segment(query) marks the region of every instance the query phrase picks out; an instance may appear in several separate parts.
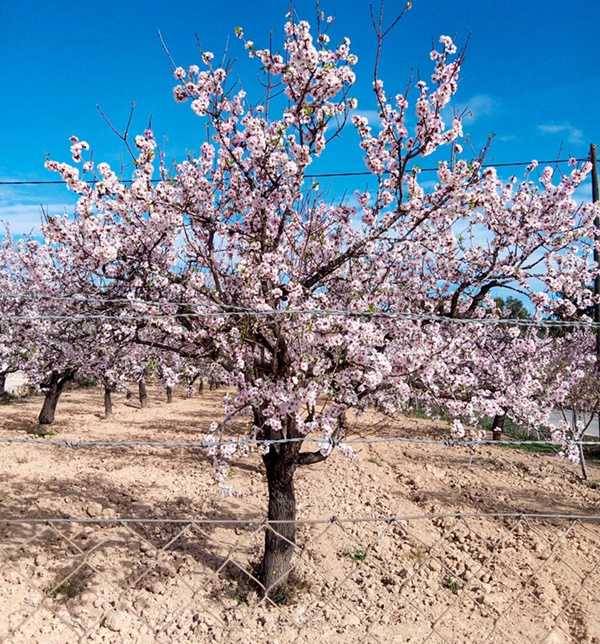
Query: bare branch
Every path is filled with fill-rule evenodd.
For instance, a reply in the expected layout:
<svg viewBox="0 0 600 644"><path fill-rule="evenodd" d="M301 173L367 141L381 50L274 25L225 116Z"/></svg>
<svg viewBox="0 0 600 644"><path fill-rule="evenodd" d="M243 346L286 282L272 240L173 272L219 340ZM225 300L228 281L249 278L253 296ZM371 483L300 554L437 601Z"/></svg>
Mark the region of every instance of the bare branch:
<svg viewBox="0 0 600 644"><path fill-rule="evenodd" d="M119 132L102 110L99 105L95 105L102 118L111 130L125 145L131 157L135 162L136 156L129 143L129 132L135 108L135 102L132 102L130 111L125 129L123 133Z"/></svg>
<svg viewBox="0 0 600 644"><path fill-rule="evenodd" d="M169 59L171 68L171 72L175 70L177 66L162 36L162 34L160 30L158 30L158 35L163 49L165 53Z"/></svg>

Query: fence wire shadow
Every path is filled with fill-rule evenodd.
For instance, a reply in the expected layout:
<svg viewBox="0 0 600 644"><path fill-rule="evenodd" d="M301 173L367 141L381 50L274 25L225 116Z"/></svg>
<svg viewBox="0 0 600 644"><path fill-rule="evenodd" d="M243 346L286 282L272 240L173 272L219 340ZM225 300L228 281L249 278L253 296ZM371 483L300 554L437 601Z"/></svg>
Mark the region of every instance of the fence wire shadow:
<svg viewBox="0 0 600 644"><path fill-rule="evenodd" d="M257 580L257 567L269 523L263 520L65 519L0 519L0 641L13 643L94 642L191 642L195 641L336 642L431 642L436 644L459 642L578 642L600 642L600 517L498 514L312 520L299 522L295 557L287 588L277 596L264 597Z"/></svg>

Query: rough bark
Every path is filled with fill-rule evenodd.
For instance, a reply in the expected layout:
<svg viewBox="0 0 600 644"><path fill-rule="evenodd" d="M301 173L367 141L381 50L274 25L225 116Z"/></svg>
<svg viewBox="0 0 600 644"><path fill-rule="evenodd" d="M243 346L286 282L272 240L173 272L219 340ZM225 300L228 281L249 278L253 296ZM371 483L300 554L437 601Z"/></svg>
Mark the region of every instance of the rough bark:
<svg viewBox="0 0 600 644"><path fill-rule="evenodd" d="M266 474L268 490L268 527L265 531L265 544L259 581L262 583L264 595L276 602L284 600L292 571L292 562L295 551L296 533L296 503L294 479L295 472L298 466L314 464L325 460L326 456L319 452L301 452L302 441L298 440L293 442L273 444L267 453L262 456ZM295 416L289 415L281 418L281 429L273 429L263 415L261 408L255 407L253 413L255 426L263 429L261 437L268 440L299 439L299 435ZM341 438L346 430L345 416L343 413L338 419L339 425L338 433Z"/></svg>
<svg viewBox="0 0 600 644"><path fill-rule="evenodd" d="M38 418L38 426L34 433L45 433L49 425L53 424L55 419L55 414L59 398L66 384L74 379L77 369L71 369L63 372L53 370L44 388L46 389L44 402Z"/></svg>
<svg viewBox="0 0 600 644"><path fill-rule="evenodd" d="M582 443L580 440L578 447L579 451L580 463L583 481L588 481L589 479L586 461L585 458L585 454Z"/></svg>
<svg viewBox="0 0 600 644"><path fill-rule="evenodd" d="M265 532L265 544L260 581L264 588L263 593L275 601L284 599L292 567L292 560L295 552L296 520L296 502L294 480L295 471L298 466L316 464L328 458L320 452L301 452L302 442L298 441L271 446L269 452L263 456L268 486L268 514L269 528ZM295 417L289 415L282 419L282 431L267 431L265 437L270 440L290 439L299 438ZM339 415L336 438L343 438L347 432L346 413ZM257 427L264 427L264 418L261 410L254 408L254 422Z"/></svg>
<svg viewBox="0 0 600 644"><path fill-rule="evenodd" d="M268 508L269 529L265 530L265 547L260 580L264 587L264 594L276 599L285 587L290 571L295 548L296 518L296 503L294 483L294 475L296 467L295 458L289 449L289 445L281 445L279 450L272 448L263 458L266 470L269 497Z"/></svg>
<svg viewBox="0 0 600 644"><path fill-rule="evenodd" d="M104 385L104 401L105 419L112 419L113 417L112 397L111 396L112 390L108 385Z"/></svg>
<svg viewBox="0 0 600 644"><path fill-rule="evenodd" d="M138 382L139 396L140 403L142 408L148 407L148 398L146 384L143 379Z"/></svg>

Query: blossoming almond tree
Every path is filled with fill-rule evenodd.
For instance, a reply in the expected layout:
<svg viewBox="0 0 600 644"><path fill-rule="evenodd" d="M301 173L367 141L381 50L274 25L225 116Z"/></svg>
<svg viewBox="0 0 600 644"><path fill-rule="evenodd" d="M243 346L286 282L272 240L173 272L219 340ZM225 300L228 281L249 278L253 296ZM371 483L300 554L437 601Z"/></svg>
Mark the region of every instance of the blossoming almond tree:
<svg viewBox="0 0 600 644"><path fill-rule="evenodd" d="M0 251L0 261L2 265L3 299L10 298L3 310L3 323L11 328L12 366L26 372L28 381L31 385L40 387L45 393L44 403L39 416L40 429L53 422L57 403L65 385L73 380L82 362L78 353L81 348L81 340L85 345L90 339L86 325L76 326L70 318L71 311L65 314L66 308L59 298L59 286L56 280L57 272L52 262L53 249L33 239L24 238L16 241L8 236Z"/></svg>
<svg viewBox="0 0 600 644"><path fill-rule="evenodd" d="M19 331L21 327L20 322L27 313L26 302L22 299L23 293L17 274L19 261L18 251L9 229L7 229L0 243L0 402L6 402L10 401L10 396L5 389L6 381L9 374L17 372L20 368L23 356L23 348Z"/></svg>
<svg viewBox="0 0 600 644"><path fill-rule="evenodd" d="M119 388L121 380L131 366L135 335L139 330L131 320L113 316L104 296L98 303L100 284L86 268L84 263L75 264L67 246L55 246L27 237L15 240L8 234L0 246L0 268L2 315L0 322L0 348L4 365L0 372L21 370L25 372L29 384L45 392L44 403L38 419L38 427L31 430L45 433L54 422L57 406L64 388L76 378L98 378L105 385L105 414L112 415L110 392Z"/></svg>
<svg viewBox="0 0 600 644"><path fill-rule="evenodd" d="M65 247L102 281L107 293L132 301L124 310L154 319L144 322L136 341L216 364L225 373L232 392L224 397L224 419L209 430L217 478L227 491L227 460L248 454L257 439L270 494L261 581L266 593L274 594L291 573L296 513L294 478L297 468L325 460L336 445L348 456L353 452L345 440L347 411L375 408L389 413L407 406L413 395L442 403L457 417L472 418L479 407L494 413L509 406L539 423L539 406L531 404L530 390L501 378L497 390L480 386L489 375L487 325L449 325L421 318L433 315L459 319L499 316L492 299L493 288L507 285L530 297L540 313L553 310L552 294L560 285L581 302L592 296L582 287L594 273L589 254L593 208L578 207L571 197L589 168L575 168L556 182L548 168L536 180L534 167L523 183L503 183L493 169L483 169L481 159L440 164L437 185L427 193L410 161L445 147L460 156L461 118L457 115L447 127L444 118L457 85L462 59L450 38L444 36L431 55L434 67L431 83L417 82L414 127L409 131L411 97L407 91L389 99L380 80L373 84L381 122L375 126L354 112L357 102L350 96L357 61L347 38L332 46L325 26L313 35L308 24L289 14L281 53L258 48L237 29L251 58L258 60L266 77L265 97L256 104L231 79L231 70L214 64L211 53L202 54L202 65L176 69L175 100L185 102L207 123L210 136L196 156L179 163L171 173L159 158L159 181L153 182L158 149L150 130L135 139L137 153L131 185L122 182L107 164L83 160L87 144L73 138L73 165L49 161L79 196L76 219L53 217L44 230L48 243ZM310 165L342 131L350 115L360 138L362 151L376 188L356 195L358 206L323 199L314 184L304 178ZM242 441L219 445L219 439L238 433ZM315 436L321 441L314 449L303 440ZM502 341L518 343L518 334ZM533 359L523 369L535 370ZM152 340L143 335L152 326Z"/></svg>

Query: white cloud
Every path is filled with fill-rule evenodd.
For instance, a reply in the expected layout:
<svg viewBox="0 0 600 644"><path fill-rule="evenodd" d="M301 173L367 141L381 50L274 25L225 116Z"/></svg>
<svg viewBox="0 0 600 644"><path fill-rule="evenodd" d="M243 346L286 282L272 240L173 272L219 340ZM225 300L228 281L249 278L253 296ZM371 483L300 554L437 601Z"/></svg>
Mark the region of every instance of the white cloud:
<svg viewBox="0 0 600 644"><path fill-rule="evenodd" d="M581 144L585 142L582 130L573 126L568 123L564 123L560 124L544 124L538 125L538 131L544 134L559 135L564 135L566 142L573 144Z"/></svg>
<svg viewBox="0 0 600 644"><path fill-rule="evenodd" d="M9 204L0 204L0 236L4 231L4 224L7 224L10 230L13 235L19 235L31 233L38 233L42 222L42 207L38 204ZM51 215L65 212L66 204L50 204L44 206L44 210Z"/></svg>
<svg viewBox="0 0 600 644"><path fill-rule="evenodd" d="M2 225L1 231L4 232L4 224L8 227L11 233L17 235L29 233L39 229L42 217L41 206L27 205L19 205L13 204L11 205L4 205L0 206L0 222Z"/></svg>
<svg viewBox="0 0 600 644"><path fill-rule="evenodd" d="M486 94L479 94L473 96L466 101L452 104L454 108L460 113L465 112L465 120L472 123L482 116L488 116L496 112L499 106L498 101L490 95Z"/></svg>
<svg viewBox="0 0 600 644"><path fill-rule="evenodd" d="M491 115L497 112L499 107L498 100L491 95L485 94L478 94L465 101L459 102L453 102L444 109L443 114L443 118L447 123L451 122L453 114L455 110L460 114L465 113L464 117L467 122L471 123L481 117ZM359 109L352 112L352 115L357 115L366 118L371 126L379 126L380 121L379 112L376 110L363 110ZM414 119L414 106L408 110L409 119Z"/></svg>
<svg viewBox="0 0 600 644"><path fill-rule="evenodd" d="M8 224L12 234L19 235L31 233L39 235L40 228L43 220L43 211L51 216L56 214L73 213L76 196L70 194L65 191L64 186L50 187L43 185L25 184L23 185L3 185L0 194L0 237L4 232L4 224ZM13 181L19 181L13 177L0 176L0 180L6 183Z"/></svg>
<svg viewBox="0 0 600 644"><path fill-rule="evenodd" d="M592 191L592 184L589 178L577 188L574 194L574 199L578 202L591 202L593 198Z"/></svg>
<svg viewBox="0 0 600 644"><path fill-rule="evenodd" d="M517 139L516 135L501 135L494 138L499 142L507 142L517 140Z"/></svg>
<svg viewBox="0 0 600 644"><path fill-rule="evenodd" d="M380 122L380 119L378 110L362 110L358 109L351 112L351 116L359 116L367 119L367 120L371 126L379 126Z"/></svg>

